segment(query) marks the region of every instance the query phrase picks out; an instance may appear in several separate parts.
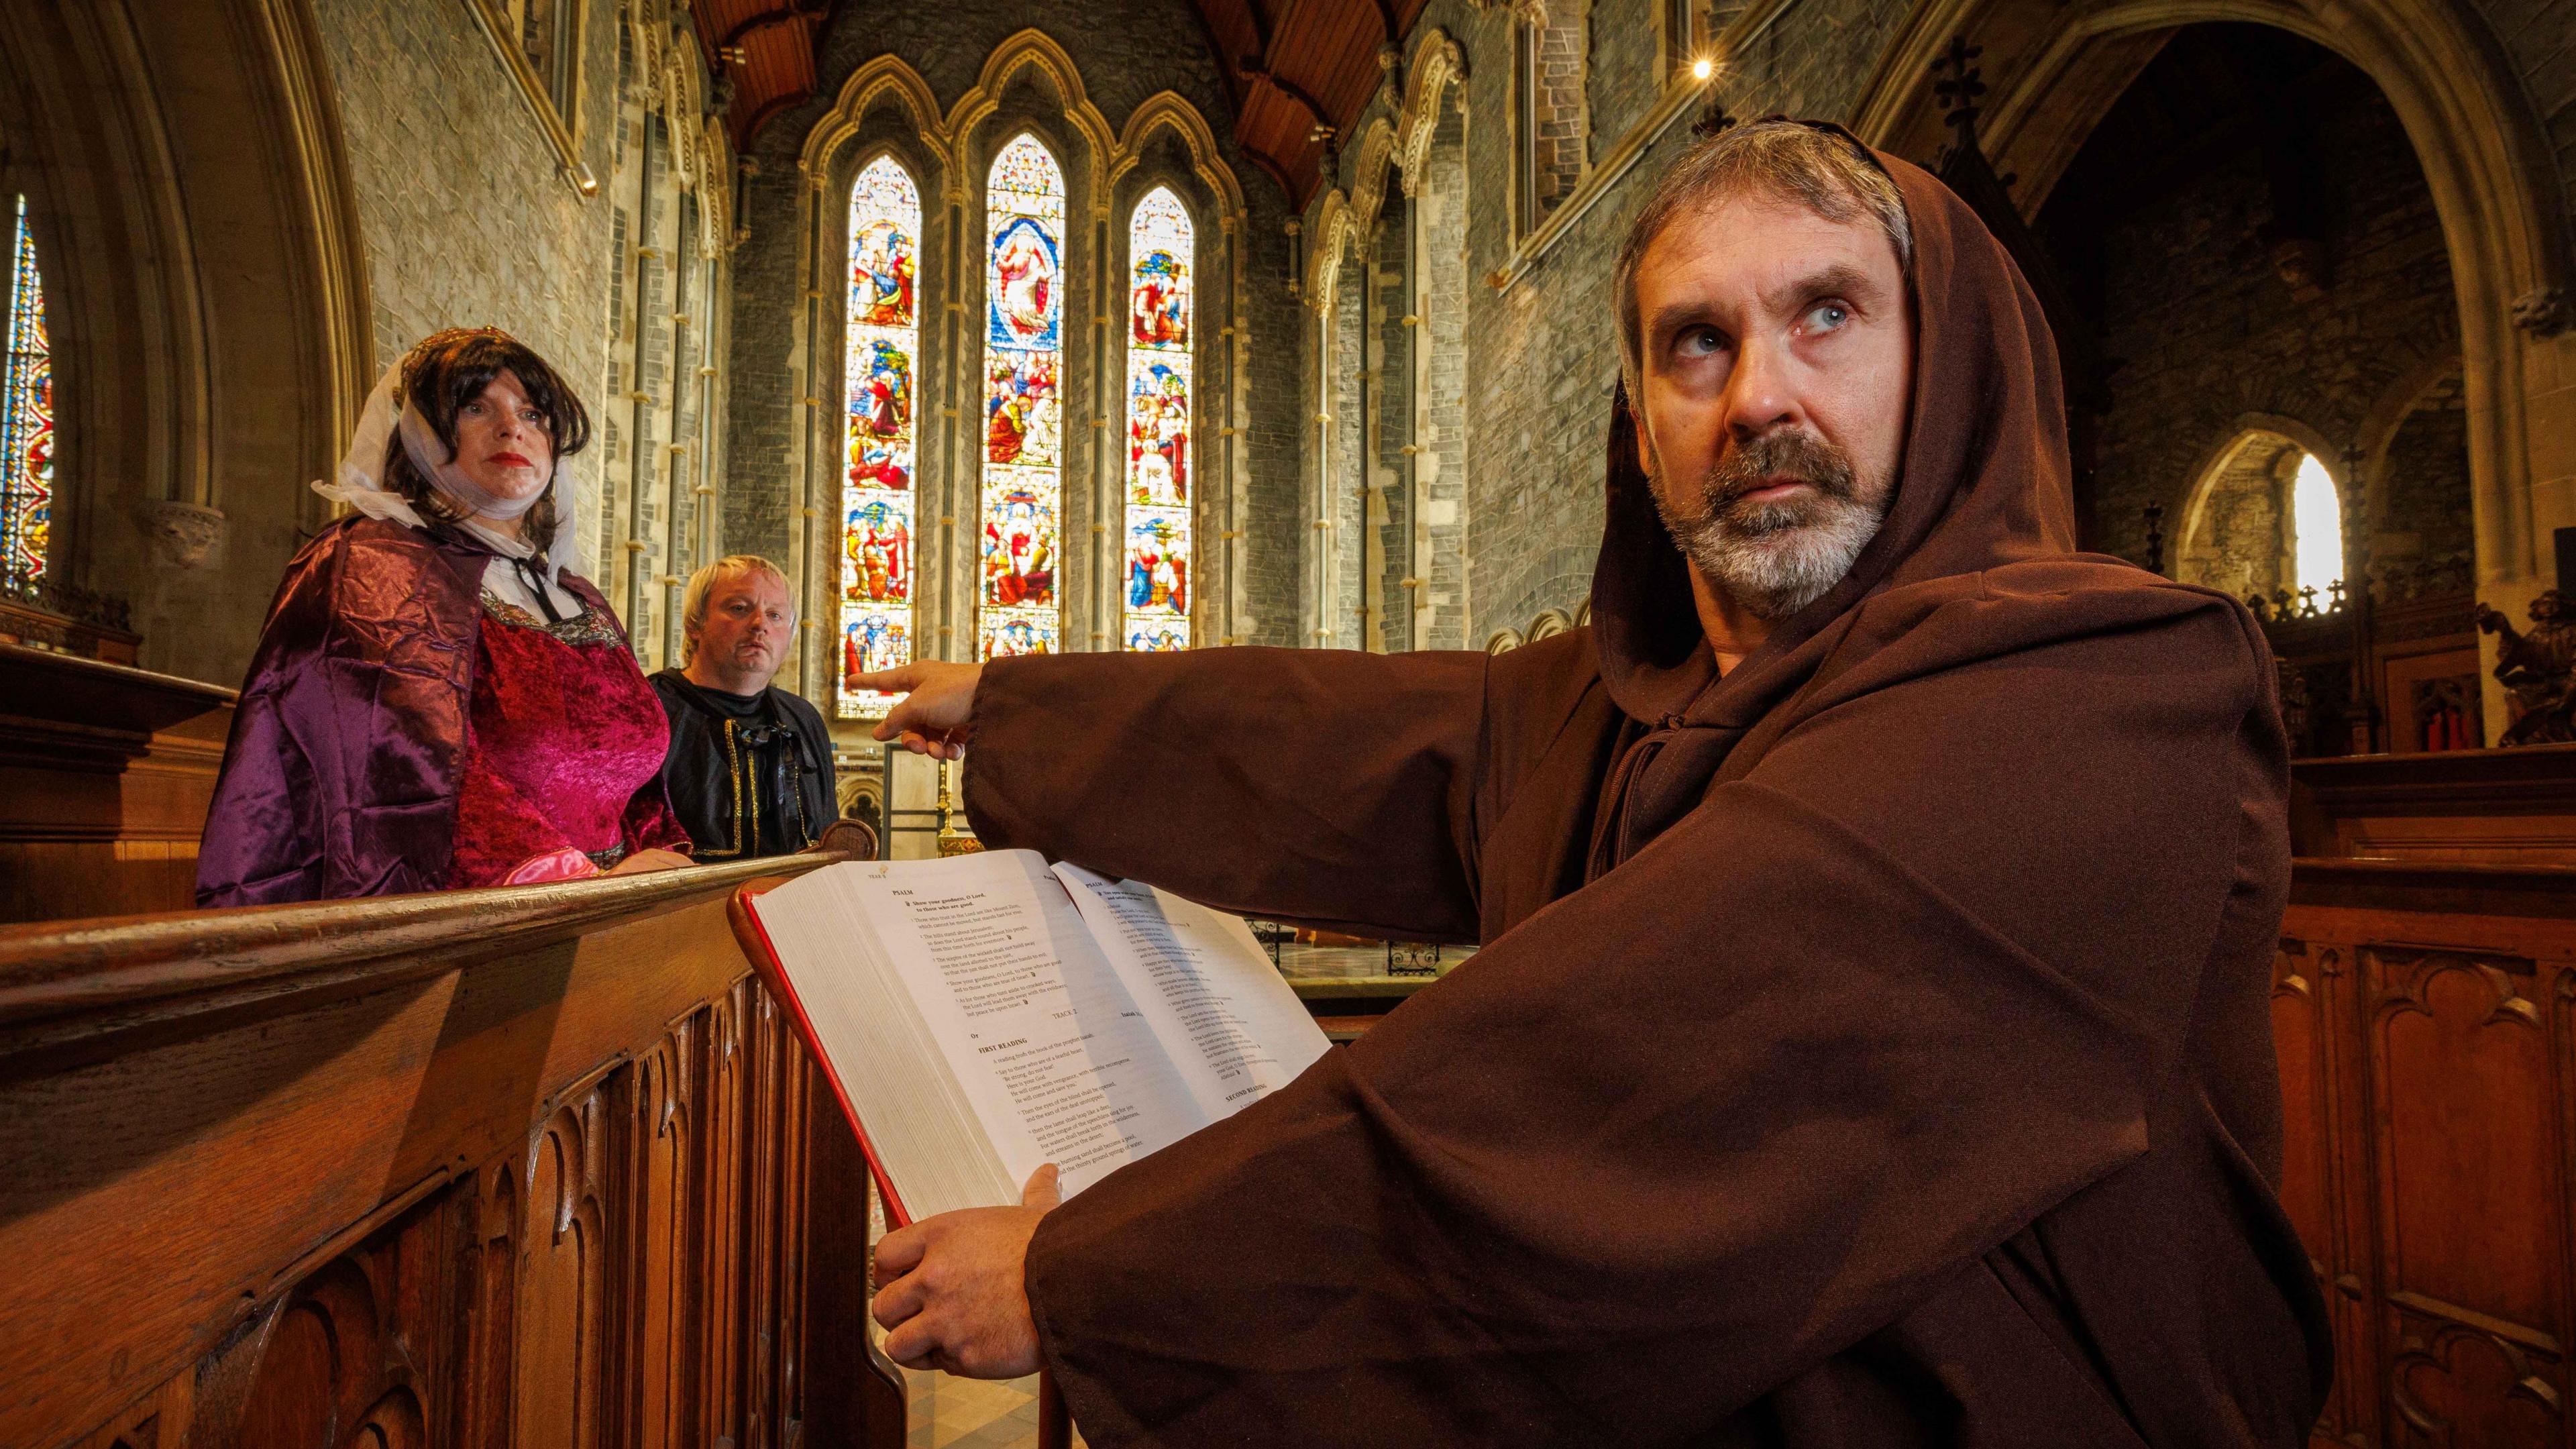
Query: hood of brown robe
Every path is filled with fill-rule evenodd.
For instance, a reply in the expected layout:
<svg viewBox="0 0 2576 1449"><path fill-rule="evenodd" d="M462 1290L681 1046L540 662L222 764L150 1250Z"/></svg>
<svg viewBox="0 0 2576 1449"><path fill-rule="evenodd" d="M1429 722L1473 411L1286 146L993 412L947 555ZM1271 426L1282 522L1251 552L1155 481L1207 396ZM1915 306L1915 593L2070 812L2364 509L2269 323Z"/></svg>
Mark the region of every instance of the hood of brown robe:
<svg viewBox="0 0 2576 1449"><path fill-rule="evenodd" d="M1592 588L1590 621L1601 678L1625 715L1673 732L1648 769L1633 750L1615 785L1617 809L1604 811L1591 874L1623 859L1698 802L1738 743L1831 663L1836 671L1851 668L1882 644L1904 637L1949 590L1922 591L1922 607L1862 607L1887 593L2034 560L2066 560L2076 546L2060 370L2055 344L2036 297L1999 242L1956 194L1923 170L1894 156L1878 155L1906 203L1913 238L1912 291L1917 338L1912 397L1900 473L1885 520L1841 582L1787 620L1721 679L1699 623L1684 557L1654 506L1624 388L1615 398L1608 440L1606 520ZM2106 558L2107 582L2148 584L2151 577Z"/></svg>
<svg viewBox="0 0 2576 1449"><path fill-rule="evenodd" d="M1681 556L1654 512L1623 412L1614 420L1592 625L1497 656L1249 649L995 661L979 684L965 803L987 845L1031 847L1232 910L1405 938L1482 940L1483 951L1281 1091L1094 1185L1044 1220L1028 1254L1028 1293L1051 1366L1095 1445L1981 1445L2304 1444L2331 1362L2318 1284L2277 1198L2281 1103L2266 1006L2288 873L2286 760L2263 638L2236 602L2073 547L2056 356L2030 288L1968 208L1924 171L1884 156L1911 213L1918 345L1906 453L1886 522L1845 579L1720 678L1701 638Z"/></svg>

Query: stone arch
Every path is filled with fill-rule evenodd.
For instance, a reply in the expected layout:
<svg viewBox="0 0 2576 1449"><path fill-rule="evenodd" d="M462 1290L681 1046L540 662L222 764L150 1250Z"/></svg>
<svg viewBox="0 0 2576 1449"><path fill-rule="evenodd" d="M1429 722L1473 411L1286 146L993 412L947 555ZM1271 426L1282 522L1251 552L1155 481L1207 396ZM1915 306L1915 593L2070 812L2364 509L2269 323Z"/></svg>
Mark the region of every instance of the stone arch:
<svg viewBox="0 0 2576 1449"><path fill-rule="evenodd" d="M1468 78L1464 50L1446 31L1434 26L1419 38L1406 68L1406 83L1397 130L1396 159L1407 195L1413 194L1444 114L1442 105L1452 87L1461 85Z"/></svg>
<svg viewBox="0 0 2576 1449"><path fill-rule="evenodd" d="M2451 439L2449 413L2459 409L2464 380L2460 357L2453 353L2429 356L2386 389L2356 430L2354 449L2370 535L2370 568L2375 587L2390 601L2451 594L2474 582L2473 541L2460 538L2441 508L2450 491L2425 475L2438 475L2451 460L2465 468L2465 438Z"/></svg>
<svg viewBox="0 0 2576 1449"><path fill-rule="evenodd" d="M2364 72L2390 102L2421 164L2442 224L2459 309L2479 578L2504 599L2526 599L2538 589L2542 525L2535 493L2534 461L2564 453L2542 440L2576 426L2576 401L2539 395L2572 358L2569 211L2545 128L2491 40L2443 0L2117 0L2060 10L2031 0L1927 0L1912 11L1855 110L1855 131L1873 145L1928 157L1942 130L1926 83L1931 59L1956 35L1981 44L1995 100L1981 129L1998 169L2024 177L2020 206L2032 215L2055 178L2167 31L2188 24L2237 20L2284 29L2340 55Z"/></svg>
<svg viewBox="0 0 2576 1449"><path fill-rule="evenodd" d="M234 0L186 10L123 1L36 9L0 28L0 176L28 197L53 330L59 437L52 575L68 585L130 601L145 665L230 685L242 678L283 565L328 509L305 485L329 473L373 377L369 294L355 200L323 50L307 7Z"/></svg>
<svg viewBox="0 0 2576 1449"><path fill-rule="evenodd" d="M944 170L947 160L947 126L932 91L915 69L897 55L881 53L855 69L840 90L833 105L808 132L800 152L799 169L809 176L824 174L840 149L858 139L862 121L881 106L899 112L918 143L935 151Z"/></svg>
<svg viewBox="0 0 2576 1449"><path fill-rule="evenodd" d="M1320 204L1313 229L1315 241L1308 255L1304 295L1320 315L1332 315L1341 262L1373 230L1384 203L1388 173L1396 151L1396 127L1385 116L1376 116L1364 128L1350 187L1335 187Z"/></svg>
<svg viewBox="0 0 2576 1449"><path fill-rule="evenodd" d="M2293 575L2294 538L2287 492L2296 458L2314 457L2323 466L2341 501L2352 484L2343 456L2317 430L2296 418L2250 412L2238 418L2228 437L2209 451L2191 479L2174 539L2174 578L2219 588L2236 597L2296 585ZM2262 532L2259 558L2247 551L2254 531ZM2256 489L2268 489L2268 497L2256 499L2243 496Z"/></svg>
<svg viewBox="0 0 2576 1449"><path fill-rule="evenodd" d="M1116 134L1088 96L1078 70L1068 52L1044 32L1032 26L1004 40L987 58L977 84L960 97L947 116L947 130L959 148L961 163L971 141L1004 107L1005 91L1025 72L1032 72L1053 94L1064 121L1078 136L1093 211L1103 210L1107 186L1107 171L1118 149ZM1066 146L1055 146L1060 164L1064 161ZM983 159L987 162L1001 142L994 142ZM1069 191L1076 179L1068 169ZM967 167L980 178L981 167Z"/></svg>
<svg viewBox="0 0 2576 1449"><path fill-rule="evenodd" d="M1192 610L1194 639L1231 643L1247 598L1241 561L1248 518L1249 459L1244 440L1249 401L1245 386L1248 213L1241 182L1223 158L1208 120L1185 98L1167 89L1139 104L1122 128L1111 169L1112 235L1117 236L1136 200L1158 184L1169 184L1193 211L1200 271L1193 411L1201 493L1193 499L1197 536L1198 593ZM1124 380L1123 344L1111 377Z"/></svg>

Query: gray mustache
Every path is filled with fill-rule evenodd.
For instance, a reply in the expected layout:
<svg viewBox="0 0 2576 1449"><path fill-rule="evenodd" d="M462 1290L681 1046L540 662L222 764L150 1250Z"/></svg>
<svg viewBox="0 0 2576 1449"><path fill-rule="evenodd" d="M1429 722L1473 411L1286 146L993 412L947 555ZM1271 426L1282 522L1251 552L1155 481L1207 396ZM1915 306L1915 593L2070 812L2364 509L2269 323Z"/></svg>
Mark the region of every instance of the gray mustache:
<svg viewBox="0 0 2576 1449"><path fill-rule="evenodd" d="M1785 476L1810 484L1824 497L1849 500L1857 494L1856 472L1845 452L1815 435L1801 431L1766 435L1730 449L1708 470L1703 481L1704 496L1712 511L1729 508L1745 494Z"/></svg>

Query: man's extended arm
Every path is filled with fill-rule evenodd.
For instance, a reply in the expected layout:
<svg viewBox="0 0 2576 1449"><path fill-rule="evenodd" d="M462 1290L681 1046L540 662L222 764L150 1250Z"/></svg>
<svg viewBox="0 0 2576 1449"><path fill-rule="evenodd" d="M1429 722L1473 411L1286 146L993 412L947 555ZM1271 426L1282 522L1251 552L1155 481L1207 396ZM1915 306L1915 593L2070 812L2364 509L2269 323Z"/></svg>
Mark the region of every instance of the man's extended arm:
<svg viewBox="0 0 2576 1449"><path fill-rule="evenodd" d="M863 688L917 689L877 731L946 757L969 740L964 802L979 838L991 848L1026 847L1115 876L1141 879L1220 909L1396 938L1475 941L1473 806L1484 722L1485 655L1465 652L1379 656L1354 652L1234 648L1165 655L1118 653L1011 659L975 666L923 664L863 677Z"/></svg>

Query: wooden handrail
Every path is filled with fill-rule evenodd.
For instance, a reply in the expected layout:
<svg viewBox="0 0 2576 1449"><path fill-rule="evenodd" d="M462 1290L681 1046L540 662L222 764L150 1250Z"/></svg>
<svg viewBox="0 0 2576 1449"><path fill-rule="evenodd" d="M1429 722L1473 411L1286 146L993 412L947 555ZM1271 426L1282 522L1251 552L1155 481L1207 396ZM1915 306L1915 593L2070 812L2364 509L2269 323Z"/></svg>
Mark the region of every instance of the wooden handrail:
<svg viewBox="0 0 2576 1449"><path fill-rule="evenodd" d="M2302 857L2293 862L2291 901L2294 906L2342 908L2555 920L2576 919L2576 866L2445 861Z"/></svg>
<svg viewBox="0 0 2576 1449"><path fill-rule="evenodd" d="M568 939L603 921L649 914L728 893L741 882L764 875L793 875L850 857L838 852L814 851L800 855L562 883L0 927L0 1062L18 1054L257 1002L283 1008L306 995L376 988L442 972L460 962Z"/></svg>

